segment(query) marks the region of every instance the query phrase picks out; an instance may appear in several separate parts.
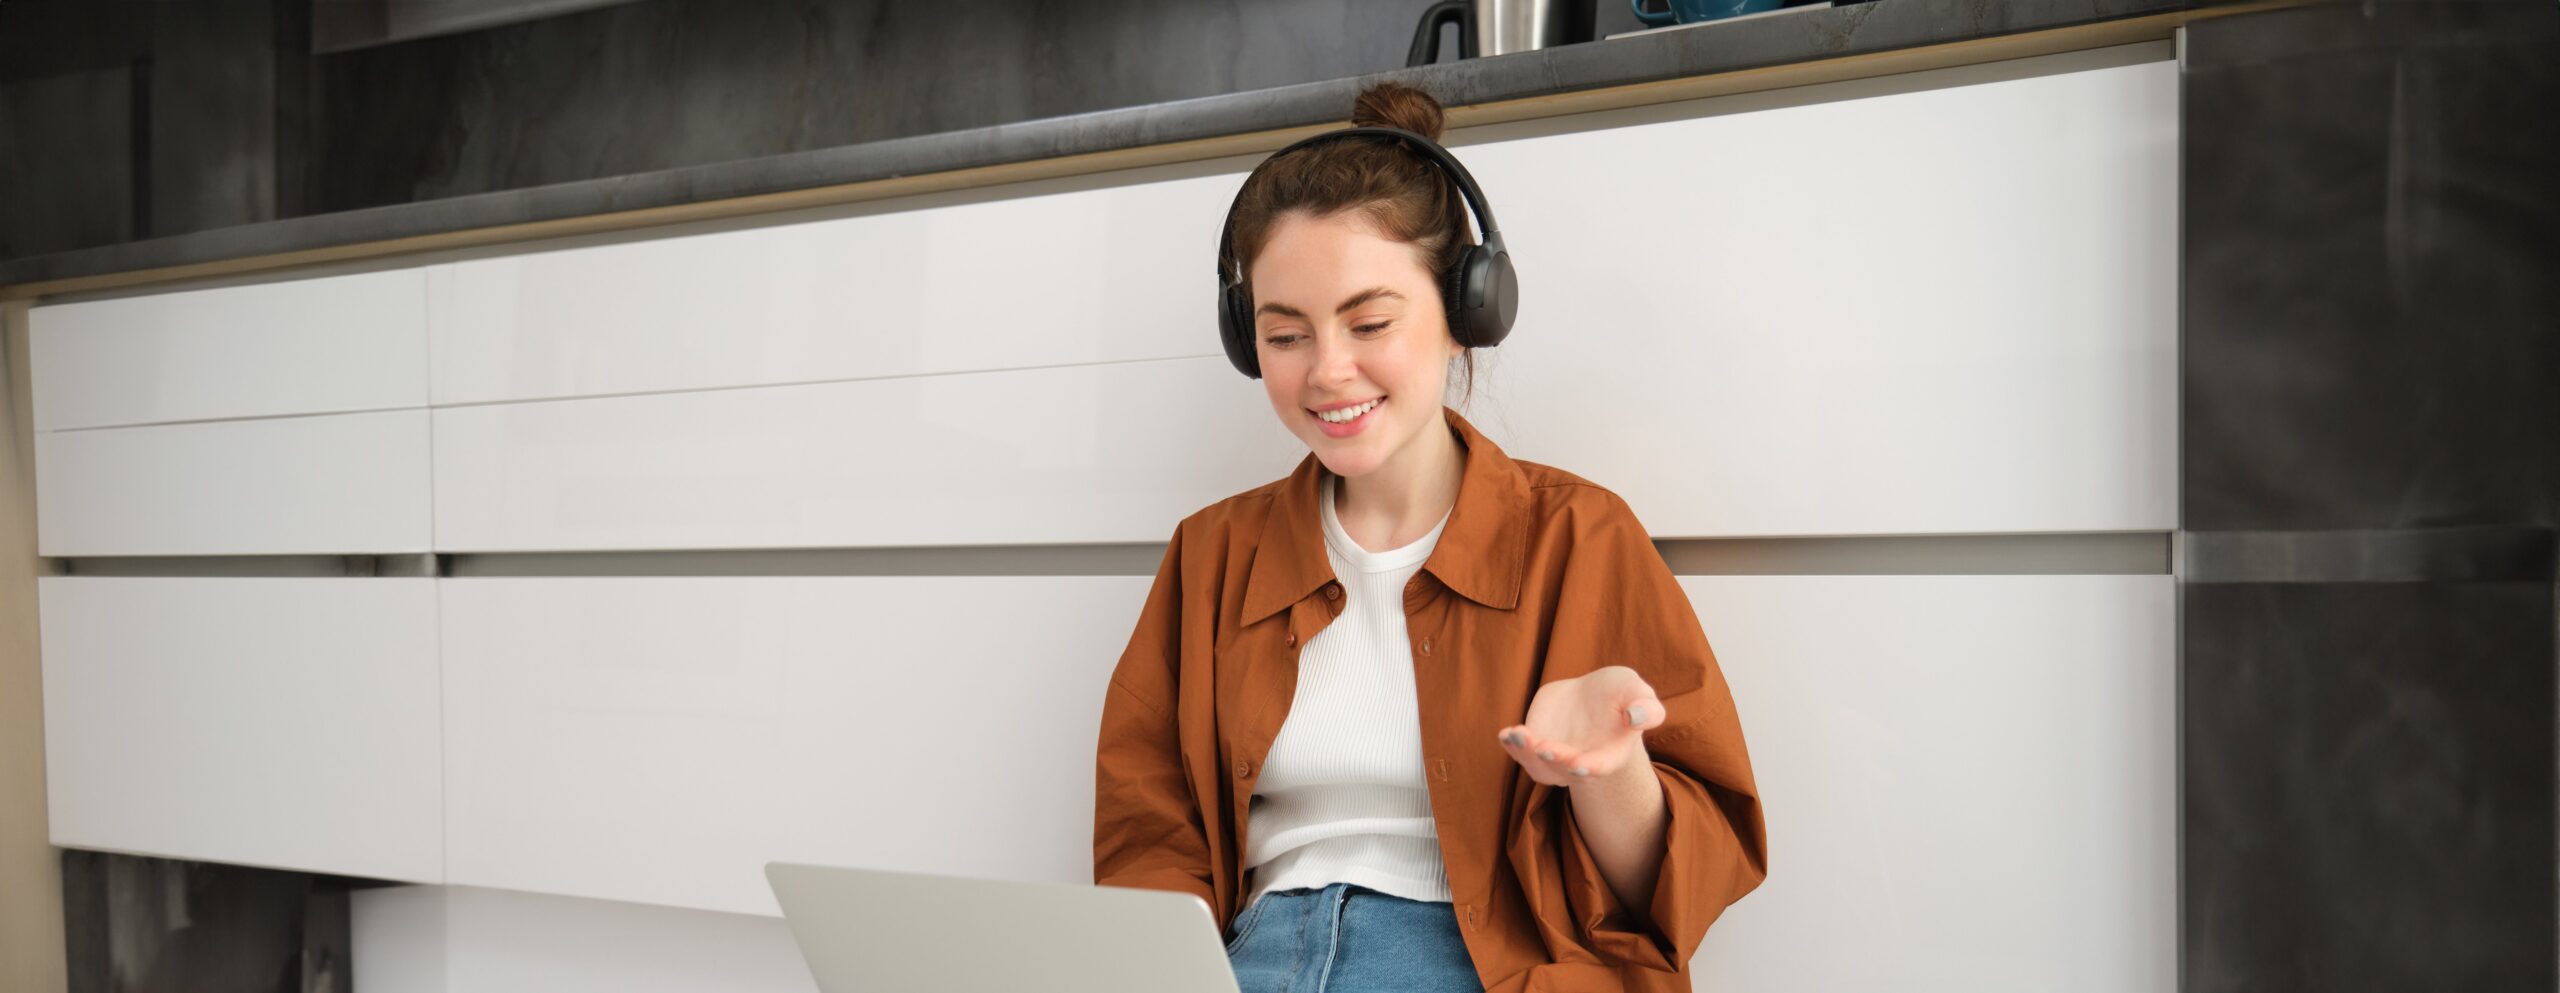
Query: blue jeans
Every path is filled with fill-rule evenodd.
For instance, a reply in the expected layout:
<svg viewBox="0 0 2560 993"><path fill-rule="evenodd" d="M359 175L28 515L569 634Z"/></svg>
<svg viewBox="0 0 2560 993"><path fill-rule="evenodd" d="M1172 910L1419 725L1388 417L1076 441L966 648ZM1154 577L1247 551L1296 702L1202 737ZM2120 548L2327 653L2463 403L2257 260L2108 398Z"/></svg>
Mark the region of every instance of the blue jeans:
<svg viewBox="0 0 2560 993"><path fill-rule="evenodd" d="M1350 883L1335 883L1320 889L1304 888L1266 893L1239 915L1226 950L1242 993L1482 993L1482 986L1468 954L1451 903L1407 900Z"/></svg>

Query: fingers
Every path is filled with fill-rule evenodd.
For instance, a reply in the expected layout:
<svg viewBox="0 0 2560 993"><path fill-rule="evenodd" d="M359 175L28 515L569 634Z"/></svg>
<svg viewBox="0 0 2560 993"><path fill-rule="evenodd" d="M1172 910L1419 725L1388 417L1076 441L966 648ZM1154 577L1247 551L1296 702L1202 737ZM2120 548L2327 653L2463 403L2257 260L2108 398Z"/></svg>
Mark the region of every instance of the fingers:
<svg viewBox="0 0 2560 993"><path fill-rule="evenodd" d="M1647 694L1620 708L1620 712L1629 726L1641 732L1661 726L1667 718L1664 708L1659 699Z"/></svg>
<svg viewBox="0 0 2560 993"><path fill-rule="evenodd" d="M1524 725L1515 725L1500 732L1497 737L1506 753L1531 773L1535 781L1561 785L1590 775L1590 770L1583 764L1579 753L1557 742L1536 736Z"/></svg>

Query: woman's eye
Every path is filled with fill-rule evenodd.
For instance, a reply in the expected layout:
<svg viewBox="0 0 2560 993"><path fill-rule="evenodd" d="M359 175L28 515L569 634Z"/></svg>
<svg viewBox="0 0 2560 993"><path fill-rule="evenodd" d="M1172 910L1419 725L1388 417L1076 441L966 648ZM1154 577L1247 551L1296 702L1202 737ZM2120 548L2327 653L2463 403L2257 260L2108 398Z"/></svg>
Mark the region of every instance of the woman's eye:
<svg viewBox="0 0 2560 993"><path fill-rule="evenodd" d="M1354 332L1370 332L1381 331L1389 325L1385 322L1356 326Z"/></svg>
<svg viewBox="0 0 2560 993"><path fill-rule="evenodd" d="M1268 336L1264 339L1266 343L1274 347L1287 347L1298 336L1285 334Z"/></svg>

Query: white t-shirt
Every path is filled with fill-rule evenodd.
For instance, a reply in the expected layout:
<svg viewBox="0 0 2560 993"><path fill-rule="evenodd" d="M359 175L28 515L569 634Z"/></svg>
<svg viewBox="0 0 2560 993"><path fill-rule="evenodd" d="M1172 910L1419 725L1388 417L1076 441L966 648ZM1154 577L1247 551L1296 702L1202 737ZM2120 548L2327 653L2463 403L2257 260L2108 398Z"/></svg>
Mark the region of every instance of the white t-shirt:
<svg viewBox="0 0 2560 993"><path fill-rule="evenodd" d="M1301 649L1292 706L1267 756L1250 803L1243 863L1252 871L1251 894L1348 882L1411 900L1448 902L1451 898L1424 777L1415 676L1403 605L1404 587L1430 554L1449 519L1406 547L1373 553L1359 547L1341 527L1333 505L1337 476L1325 474L1320 509L1327 555L1345 594L1341 613Z"/></svg>

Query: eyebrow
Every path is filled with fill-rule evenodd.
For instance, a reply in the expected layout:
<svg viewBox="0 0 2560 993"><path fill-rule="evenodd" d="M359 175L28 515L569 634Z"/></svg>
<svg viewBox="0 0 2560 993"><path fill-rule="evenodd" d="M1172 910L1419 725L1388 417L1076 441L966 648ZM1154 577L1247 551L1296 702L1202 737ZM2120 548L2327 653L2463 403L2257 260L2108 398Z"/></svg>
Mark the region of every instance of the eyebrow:
<svg viewBox="0 0 2560 993"><path fill-rule="evenodd" d="M1391 298L1404 301L1403 295L1386 287L1380 286L1363 290L1342 302L1336 309L1337 314L1344 313L1376 299ZM1275 313L1304 320L1307 315L1296 308L1278 302L1268 302L1260 305L1255 312L1257 316L1264 313Z"/></svg>

